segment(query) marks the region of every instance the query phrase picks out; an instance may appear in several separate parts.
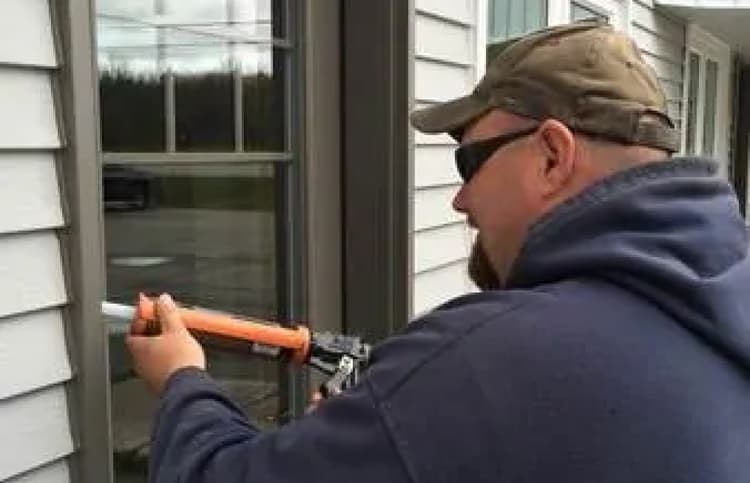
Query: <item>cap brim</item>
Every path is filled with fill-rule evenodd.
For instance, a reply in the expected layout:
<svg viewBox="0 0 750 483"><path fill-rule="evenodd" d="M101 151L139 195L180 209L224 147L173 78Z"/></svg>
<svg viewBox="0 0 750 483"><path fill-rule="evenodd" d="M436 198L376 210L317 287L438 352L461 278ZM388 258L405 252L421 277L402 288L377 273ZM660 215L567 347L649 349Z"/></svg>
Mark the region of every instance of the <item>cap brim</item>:
<svg viewBox="0 0 750 483"><path fill-rule="evenodd" d="M466 96L418 110L411 113L410 120L413 127L418 130L425 133L449 133L455 138L459 137L466 126L489 110L488 104L473 95Z"/></svg>

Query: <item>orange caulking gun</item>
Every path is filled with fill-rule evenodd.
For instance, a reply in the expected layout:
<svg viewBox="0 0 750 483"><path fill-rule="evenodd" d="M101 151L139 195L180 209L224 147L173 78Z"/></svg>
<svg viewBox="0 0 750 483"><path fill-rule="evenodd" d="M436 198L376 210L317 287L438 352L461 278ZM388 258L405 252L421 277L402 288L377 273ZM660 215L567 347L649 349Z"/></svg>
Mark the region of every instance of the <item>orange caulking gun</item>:
<svg viewBox="0 0 750 483"><path fill-rule="evenodd" d="M202 343L270 358L290 360L298 364L307 364L332 377L320 387L323 396L335 395L356 383L369 360L371 348L358 337L324 332L314 332L303 326L285 327L266 321L256 319L252 320L213 311L180 307L178 310L185 325ZM102 313L107 316L128 321L138 318L148 322L146 335L154 335L160 333L155 300L141 295L136 307L108 302L102 302Z"/></svg>

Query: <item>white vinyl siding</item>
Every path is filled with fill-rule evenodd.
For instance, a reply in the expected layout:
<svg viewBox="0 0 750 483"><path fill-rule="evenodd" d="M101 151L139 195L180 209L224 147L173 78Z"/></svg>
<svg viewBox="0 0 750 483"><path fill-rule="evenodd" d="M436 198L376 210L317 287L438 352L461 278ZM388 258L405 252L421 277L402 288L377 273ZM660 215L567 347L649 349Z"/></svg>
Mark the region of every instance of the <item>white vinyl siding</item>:
<svg viewBox="0 0 750 483"><path fill-rule="evenodd" d="M667 98L667 106L670 117L679 129L682 124L682 104L683 70L685 42L685 24L655 8L652 2L633 0L630 7L631 26L630 33L640 50L645 61L654 69Z"/></svg>
<svg viewBox="0 0 750 483"><path fill-rule="evenodd" d="M421 102L439 102L467 94L467 86L473 86L474 80L472 68L465 66L458 66L444 63L437 61L417 58L415 65L415 91L419 96L417 100Z"/></svg>
<svg viewBox="0 0 750 483"><path fill-rule="evenodd" d="M39 67L54 67L56 63L48 0L2 0L2 14L0 14L0 38L4 41L0 43L0 63L25 65Z"/></svg>
<svg viewBox="0 0 750 483"><path fill-rule="evenodd" d="M45 230L37 232L0 236L0 282L3 286L0 292L0 317L19 314L61 305L67 301L59 240L54 232ZM0 367L0 371L7 369Z"/></svg>
<svg viewBox="0 0 750 483"><path fill-rule="evenodd" d="M57 148L60 143L55 115L51 81L51 77L47 71L18 67L0 67L0 131L0 149L22 149Z"/></svg>
<svg viewBox="0 0 750 483"><path fill-rule="evenodd" d="M460 183L460 178L455 166L454 155L455 144L451 141L447 141L451 144L422 144L419 149L415 152L414 161L415 184L417 188L426 188L444 186L454 186Z"/></svg>
<svg viewBox="0 0 750 483"><path fill-rule="evenodd" d="M451 298L470 291L473 287L466 273L466 260L470 246L469 231L463 216L453 211L451 201L460 186L453 159L455 141L447 135L428 135L417 133L415 137L414 170L414 194L413 198L414 228L413 245L414 251L413 314L418 315ZM414 96L418 108L464 95L470 92L477 80L479 63L483 57L477 50L477 0L415 0L415 25ZM486 30L486 24L479 27Z"/></svg>
<svg viewBox="0 0 750 483"><path fill-rule="evenodd" d="M471 26L474 22L473 13L475 10L475 4L476 0L415 0L414 4L418 16L430 16L439 18L448 23L462 24L465 26ZM416 45L418 46L420 42L417 40Z"/></svg>
<svg viewBox="0 0 750 483"><path fill-rule="evenodd" d="M0 15L0 332L0 449L0 480L16 483L64 483L70 481L67 458L74 450L65 385L73 376L66 342L63 309L68 299L63 268L63 256L58 230L66 226L57 172L56 157L61 145L53 84L57 67L49 0L3 0Z"/></svg>
<svg viewBox="0 0 750 483"><path fill-rule="evenodd" d="M414 201L414 227L418 234L429 229L443 226L447 224L460 223L464 223L464 215L455 212L450 205L460 186L458 185L449 185L447 186L425 187L417 189Z"/></svg>
<svg viewBox="0 0 750 483"><path fill-rule="evenodd" d="M54 228L62 226L63 222L60 194L56 176L55 160L51 152L25 152L4 153L0 150L0 184L3 188L0 192L0 232L7 233L44 228Z"/></svg>
<svg viewBox="0 0 750 483"><path fill-rule="evenodd" d="M441 265L433 269L422 272L419 283L415 284L414 291L414 303L415 307L425 307L423 311L429 308L433 308L458 295L468 292L467 287L468 283L466 273L466 261L463 259L446 265Z"/></svg>
<svg viewBox="0 0 750 483"><path fill-rule="evenodd" d="M23 368L23 370L4 371L0 380L0 400L42 388L49 385L66 381L72 376L66 348L62 315L59 309L53 309L7 318L0 325L0 368Z"/></svg>
<svg viewBox="0 0 750 483"><path fill-rule="evenodd" d="M42 467L33 469L28 472L8 480L7 483L57 483L70 481L69 469L66 461L61 460Z"/></svg>
<svg viewBox="0 0 750 483"><path fill-rule="evenodd" d="M0 481L64 457L73 451L73 444L68 416L67 398L63 386L55 386L16 397L0 400L0 427L4 428L0 433L0 447L4 449L0 454Z"/></svg>

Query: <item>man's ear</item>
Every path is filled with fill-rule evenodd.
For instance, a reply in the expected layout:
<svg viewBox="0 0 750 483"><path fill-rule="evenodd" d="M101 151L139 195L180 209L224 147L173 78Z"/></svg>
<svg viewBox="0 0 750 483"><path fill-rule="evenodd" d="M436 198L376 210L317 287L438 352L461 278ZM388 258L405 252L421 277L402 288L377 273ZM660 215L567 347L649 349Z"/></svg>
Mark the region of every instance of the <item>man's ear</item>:
<svg viewBox="0 0 750 483"><path fill-rule="evenodd" d="M557 193L565 187L571 179L574 172L576 159L576 141L574 135L570 129L559 121L552 119L548 119L541 124L537 132L538 140L538 146L541 152L541 158L537 166L537 175L542 195L546 197Z"/></svg>

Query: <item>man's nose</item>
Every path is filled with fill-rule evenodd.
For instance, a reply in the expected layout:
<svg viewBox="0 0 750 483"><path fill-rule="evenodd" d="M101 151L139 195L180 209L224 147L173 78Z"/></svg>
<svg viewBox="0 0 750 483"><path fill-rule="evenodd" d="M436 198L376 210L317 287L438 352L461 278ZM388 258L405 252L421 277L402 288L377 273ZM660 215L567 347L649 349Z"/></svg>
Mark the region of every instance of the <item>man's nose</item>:
<svg viewBox="0 0 750 483"><path fill-rule="evenodd" d="M464 197L465 197L464 193L465 185L461 185L457 193L455 194L452 202L452 206L454 210L460 213L466 213L466 210Z"/></svg>

